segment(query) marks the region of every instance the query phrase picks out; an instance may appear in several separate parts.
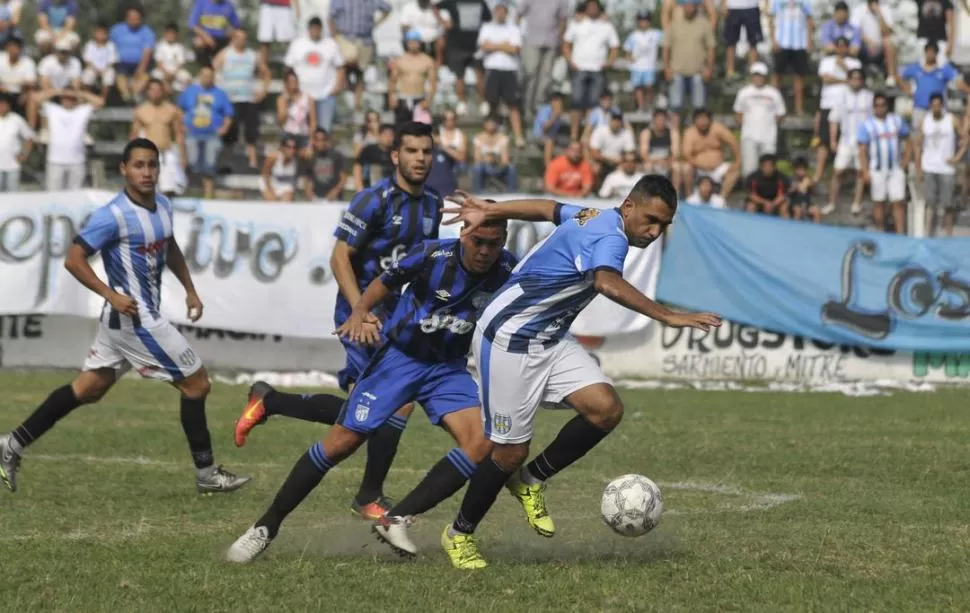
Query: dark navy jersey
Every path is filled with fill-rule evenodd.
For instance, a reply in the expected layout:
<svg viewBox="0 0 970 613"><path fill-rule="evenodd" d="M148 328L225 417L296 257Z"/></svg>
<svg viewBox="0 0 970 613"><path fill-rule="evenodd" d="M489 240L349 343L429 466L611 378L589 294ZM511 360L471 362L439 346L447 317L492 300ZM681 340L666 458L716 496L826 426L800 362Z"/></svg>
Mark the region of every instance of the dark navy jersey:
<svg viewBox="0 0 970 613"><path fill-rule="evenodd" d="M487 303L492 294L505 284L517 263L517 257L504 249L495 264L485 273L478 275L468 272L461 263L462 246L458 239L427 241L411 250L392 268L383 273L380 278L392 290L408 284L392 315L382 328L388 339L404 352L416 358L432 362L446 362L465 358L468 354L480 307Z"/></svg>
<svg viewBox="0 0 970 613"><path fill-rule="evenodd" d="M352 200L334 233L335 238L345 242L356 251L351 257L351 263L361 292L384 271L388 270L409 251L424 240L438 238L443 200L439 193L426 186L422 195L415 197L401 189L392 178L387 178L358 193ZM334 320L338 327L348 318L352 307L342 293L338 292ZM395 292L382 306L382 310L389 312L393 310L399 295Z"/></svg>

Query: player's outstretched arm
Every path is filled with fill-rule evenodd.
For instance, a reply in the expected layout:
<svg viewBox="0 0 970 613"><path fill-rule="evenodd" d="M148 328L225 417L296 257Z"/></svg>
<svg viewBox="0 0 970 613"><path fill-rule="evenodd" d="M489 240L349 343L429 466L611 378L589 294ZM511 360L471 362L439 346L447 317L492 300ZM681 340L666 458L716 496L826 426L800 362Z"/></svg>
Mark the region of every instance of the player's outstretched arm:
<svg viewBox="0 0 970 613"><path fill-rule="evenodd" d="M721 316L711 313L702 313L680 312L674 311L652 300L643 294L614 270L601 269L595 272L594 283L596 291L622 306L637 312L672 327L691 327L707 331L712 327L719 327L721 323Z"/></svg>
<svg viewBox="0 0 970 613"><path fill-rule="evenodd" d="M112 308L125 315L137 315L137 304L135 300L117 292L101 281L89 263L88 258L90 254L83 244L73 243L66 254L64 265L68 272L87 288L102 297L111 304Z"/></svg>
<svg viewBox="0 0 970 613"><path fill-rule="evenodd" d="M443 213L455 216L444 221L445 225L464 223L462 235L468 234L489 220L504 220L543 221L556 222L558 204L555 200L547 199L521 199L505 201L500 203L480 198L459 190L448 200L456 204L442 208Z"/></svg>
<svg viewBox="0 0 970 613"><path fill-rule="evenodd" d="M201 318L203 310L203 304L195 289L191 274L186 262L182 251L174 238L170 238L169 247L167 256L168 266L185 290L186 294L187 316L192 322L196 322Z"/></svg>

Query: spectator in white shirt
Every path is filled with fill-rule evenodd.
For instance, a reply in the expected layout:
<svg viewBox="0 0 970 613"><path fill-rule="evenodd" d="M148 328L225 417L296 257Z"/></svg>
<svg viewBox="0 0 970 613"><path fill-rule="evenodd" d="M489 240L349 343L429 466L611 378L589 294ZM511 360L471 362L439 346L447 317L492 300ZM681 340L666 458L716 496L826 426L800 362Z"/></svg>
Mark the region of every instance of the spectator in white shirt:
<svg viewBox="0 0 970 613"><path fill-rule="evenodd" d="M34 133L23 117L11 111L12 96L8 94L0 94L0 192L12 192L19 191L21 165L28 157L32 148L34 137Z"/></svg>
<svg viewBox="0 0 970 613"><path fill-rule="evenodd" d="M415 0L404 5L399 16L400 25L402 32L402 38L408 31L415 30L421 36L422 51L436 59L439 66L443 63L445 39L443 35L446 29L447 23L440 12L438 7L433 5L431 0Z"/></svg>
<svg viewBox="0 0 970 613"><path fill-rule="evenodd" d="M743 87L737 94L733 108L741 128L741 137L740 141L742 176L748 176L757 169L761 156L767 153L775 153L777 149L778 130L777 125L786 113L785 103L780 93L774 86L767 84L768 68L762 62L757 62L750 67L751 83Z"/></svg>
<svg viewBox="0 0 970 613"><path fill-rule="evenodd" d="M657 66L663 42L663 31L657 28L651 28L651 21L652 17L649 11L642 11L637 14L638 29L631 33L624 43L623 48L629 55L631 85L634 89L638 111L645 112L648 106L652 106L654 97L654 87L657 77Z"/></svg>
<svg viewBox="0 0 970 613"><path fill-rule="evenodd" d="M485 92L491 115L498 114L500 103L504 103L508 110L516 146L520 148L525 146L520 110L520 91L518 74L520 69L519 56L522 44L522 35L518 26L508 21L508 7L505 0L499 0L493 10L493 20L483 25L479 32L478 47L484 55L483 64L486 71L486 79Z"/></svg>
<svg viewBox="0 0 970 613"><path fill-rule="evenodd" d="M601 182L609 174L615 170L623 158L624 153L637 151L633 132L625 122L622 111L613 111L607 123L599 126L593 130L589 142L590 156L594 171Z"/></svg>
<svg viewBox="0 0 970 613"><path fill-rule="evenodd" d="M22 53L23 42L17 38L9 38L4 45L5 52L0 53L0 92L15 95L11 101L14 112L22 115L26 113L30 96L31 89L35 87L37 82L37 71L35 62Z"/></svg>
<svg viewBox="0 0 970 613"><path fill-rule="evenodd" d="M191 74L184 67L187 62L187 54L184 45L178 41L179 29L177 24L171 23L164 27L163 40L156 44L154 55L155 69L151 72L151 77L162 82L169 94L173 92L183 92L192 80Z"/></svg>
<svg viewBox="0 0 970 613"><path fill-rule="evenodd" d="M617 198L627 196L642 176L637 168L638 159L636 152L624 152L620 166L605 178L602 185L599 190L598 194L600 198Z"/></svg>
<svg viewBox="0 0 970 613"><path fill-rule="evenodd" d="M46 122L48 135L47 148L46 181L47 191L57 191L77 189L83 186L86 173L87 152L85 142L88 126L93 113L104 105L104 99L91 93L79 90L48 90L38 95L38 102ZM48 101L55 96L60 98L60 104Z"/></svg>
<svg viewBox="0 0 970 613"><path fill-rule="evenodd" d="M596 105L601 93L607 87L605 70L611 67L616 60L620 44L619 38L615 28L608 18L602 16L602 7L598 0L587 0L584 6L583 14L577 19L570 21L564 35L563 54L567 59L572 73L571 90L572 94L570 139L574 140L578 139L581 122L586 113Z"/></svg>
<svg viewBox="0 0 970 613"><path fill-rule="evenodd" d="M308 35L295 39L290 45L283 63L293 69L298 77L302 89L314 102L316 109L317 126L331 130L336 109L337 95L344 87L344 59L338 46L332 37L323 37L322 20L315 16L308 21Z"/></svg>
<svg viewBox="0 0 970 613"><path fill-rule="evenodd" d="M85 44L82 55L85 65L82 75L82 82L86 87L94 88L100 85L102 96L106 96L109 88L113 86L115 81L114 65L119 61L117 50L113 42L108 39L108 25L99 23L94 29L93 38Z"/></svg>
<svg viewBox="0 0 970 613"><path fill-rule="evenodd" d="M891 38L893 30L893 16L888 6L880 4L879 0L867 0L856 5L850 15L850 23L860 29L862 38L862 45L860 57L864 65L875 65L886 72L886 87L894 87L896 83L894 76L897 72L896 57L896 50Z"/></svg>
<svg viewBox="0 0 970 613"><path fill-rule="evenodd" d="M713 179L708 176L703 176L698 179L696 190L687 199L687 204L698 205L704 205L719 209L725 208L726 204L725 199L720 195L715 192L715 184Z"/></svg>
<svg viewBox="0 0 970 613"><path fill-rule="evenodd" d="M822 84L820 95L819 110L816 115L815 136L818 140L816 151L816 170L813 179L816 183L820 180L830 153L834 153L837 142L831 138L830 123L830 115L838 104L847 88L847 84L851 71L862 68L862 61L850 56L850 42L847 38L841 37L835 41L835 54L827 56L821 60L818 71Z"/></svg>
<svg viewBox="0 0 970 613"><path fill-rule="evenodd" d="M71 55L71 49L65 41L59 41L55 46L55 53L47 56L42 59L38 67L38 71L40 79L40 89L42 93L47 90L74 89L79 89L82 75L82 66L79 59Z"/></svg>

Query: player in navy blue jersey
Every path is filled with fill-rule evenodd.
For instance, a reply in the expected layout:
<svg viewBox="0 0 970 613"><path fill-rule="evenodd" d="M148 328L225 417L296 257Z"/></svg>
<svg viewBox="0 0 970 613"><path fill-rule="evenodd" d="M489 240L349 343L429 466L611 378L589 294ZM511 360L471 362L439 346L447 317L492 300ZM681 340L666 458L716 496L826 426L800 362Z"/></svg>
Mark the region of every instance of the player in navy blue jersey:
<svg viewBox="0 0 970 613"><path fill-rule="evenodd" d="M481 422L477 387L467 368L467 357L479 307L507 281L517 261L504 247L507 235L505 222L486 223L460 239L426 241L414 248L370 285L338 332L353 342L374 341L375 331L368 323L373 309L407 284L406 289L383 327L386 339L360 375L335 425L299 459L266 513L232 545L226 557L232 562L247 563L259 555L276 536L283 521L320 482L330 468L351 455L370 435L391 419L400 405L419 401L432 423L446 428L458 444L431 471L422 483L391 511L396 514L374 527L379 537L405 556L417 552L405 533L406 517L426 511L458 490L490 451Z"/></svg>
<svg viewBox="0 0 970 613"><path fill-rule="evenodd" d="M202 361L175 327L160 314L161 278L166 265L184 287L189 320L196 321L202 316L203 305L195 289L182 252L173 235L173 214L171 201L156 192L160 166L158 147L148 139L138 138L125 145L119 170L125 181L125 189L104 206L95 211L74 240L65 257L65 267L81 284L105 299L96 337L80 373L72 382L57 389L12 433L0 436L0 478L11 491L17 490L16 476L24 449L41 437L59 421L80 406L99 401L122 375L133 367L143 377L169 382L181 392L181 421L196 468L197 489L202 493L234 491L251 479L231 473L215 465L205 411L210 382ZM93 269L88 258L100 252L109 283L104 283Z"/></svg>
<svg viewBox="0 0 970 613"><path fill-rule="evenodd" d="M334 328L344 324L366 287L423 240L437 238L441 218L442 196L424 185L432 164L432 133L430 125L412 122L397 129L391 155L396 170L395 177L385 179L357 194L344 214L334 234L336 241L331 258L332 271L339 287L334 314ZM334 424L345 399L332 394L303 395L278 392L264 382L257 382L250 390L247 405L236 425L234 437L237 446L243 446L251 430L271 415L283 415L321 423ZM396 452L401 435L413 406L409 404L399 408L396 415L374 434L368 446L368 457L361 486L351 505L353 511L370 520L383 516L391 503L383 496L383 484ZM369 344L355 344L342 339L346 353L346 364L339 374L339 386L348 393L379 346L381 323L395 308L400 292L393 291L369 313L363 325Z"/></svg>

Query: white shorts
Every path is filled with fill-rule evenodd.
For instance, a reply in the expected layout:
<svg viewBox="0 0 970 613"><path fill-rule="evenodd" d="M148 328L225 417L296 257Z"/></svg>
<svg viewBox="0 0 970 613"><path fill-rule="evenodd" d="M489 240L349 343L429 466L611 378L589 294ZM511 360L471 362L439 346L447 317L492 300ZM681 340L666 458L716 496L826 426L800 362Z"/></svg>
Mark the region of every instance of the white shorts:
<svg viewBox="0 0 970 613"><path fill-rule="evenodd" d="M835 170L840 170L853 169L857 170L860 168L858 144L854 142L847 142L840 140L838 144L833 164Z"/></svg>
<svg viewBox="0 0 970 613"><path fill-rule="evenodd" d="M271 191L279 198L295 192L295 188L294 185L287 183L282 183L271 178L268 185L264 178L260 176L259 181L259 187L260 191Z"/></svg>
<svg viewBox="0 0 970 613"><path fill-rule="evenodd" d="M100 73L91 67L86 67L82 74L82 82L85 86L92 87L97 84L100 76L100 82L103 87L110 87L114 85L115 81L115 68L109 67Z"/></svg>
<svg viewBox="0 0 970 613"><path fill-rule="evenodd" d="M142 377L170 382L185 380L203 367L202 362L183 335L167 320L159 320L141 328L131 329L111 329L103 320L99 326L98 332L81 370L90 371L105 368L112 368L119 378L133 367Z"/></svg>
<svg viewBox="0 0 970 613"><path fill-rule="evenodd" d="M164 194L181 194L185 191L188 182L182 166L180 162L180 157L177 149L173 146L171 149L161 152L158 184L157 189Z"/></svg>
<svg viewBox="0 0 970 613"><path fill-rule="evenodd" d="M192 76L187 69L179 68L171 78L171 85L174 90L183 92L192 81ZM154 68L151 73L151 77L165 83L169 78L168 73L159 68Z"/></svg>
<svg viewBox="0 0 970 613"><path fill-rule="evenodd" d="M881 202L901 202L905 200L906 184L906 176L902 169L897 169L890 171L880 171L876 170L870 171L870 191L872 201L876 203Z"/></svg>
<svg viewBox="0 0 970 613"><path fill-rule="evenodd" d="M472 345L477 367L477 376L485 434L491 441L501 444L523 443L532 440L536 413L540 403L559 403L572 393L596 383L612 384L612 380L603 374L598 364L574 338L568 335L555 345L537 354L511 353L496 347L482 335L480 328L476 328Z"/></svg>
<svg viewBox="0 0 970 613"><path fill-rule="evenodd" d="M260 43L283 42L291 42L296 36L295 15L292 7L261 4L259 12L257 39Z"/></svg>
<svg viewBox="0 0 970 613"><path fill-rule="evenodd" d="M706 170L696 169L696 178L707 177L711 178L716 184L721 184L730 168L731 164L728 162L724 162L712 170Z"/></svg>

